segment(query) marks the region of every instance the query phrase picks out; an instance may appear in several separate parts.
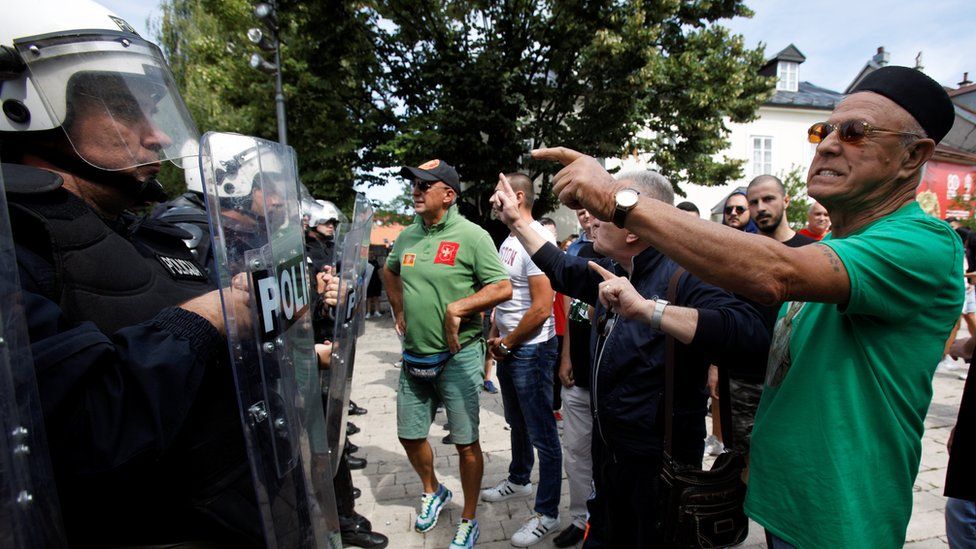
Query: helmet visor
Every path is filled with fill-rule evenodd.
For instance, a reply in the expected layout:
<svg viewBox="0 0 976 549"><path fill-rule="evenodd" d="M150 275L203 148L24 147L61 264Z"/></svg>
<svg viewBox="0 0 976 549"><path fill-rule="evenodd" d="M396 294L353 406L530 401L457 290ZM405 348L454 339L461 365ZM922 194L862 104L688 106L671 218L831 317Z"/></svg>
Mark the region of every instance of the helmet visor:
<svg viewBox="0 0 976 549"><path fill-rule="evenodd" d="M48 35L15 40L15 46L29 68L30 76L52 118L59 121L77 155L90 164L103 170L116 171L155 165L169 159L182 168L183 159L193 159L197 154L198 133L158 47L132 34L98 31L90 33Z"/></svg>

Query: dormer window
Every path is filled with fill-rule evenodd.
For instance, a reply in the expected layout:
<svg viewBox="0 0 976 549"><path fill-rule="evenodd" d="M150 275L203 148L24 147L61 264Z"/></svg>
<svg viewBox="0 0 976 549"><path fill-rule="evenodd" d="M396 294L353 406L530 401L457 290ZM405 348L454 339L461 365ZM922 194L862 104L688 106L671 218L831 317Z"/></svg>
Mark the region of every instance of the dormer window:
<svg viewBox="0 0 976 549"><path fill-rule="evenodd" d="M777 65L777 90L793 92L798 91L798 67L799 63L786 61L779 61Z"/></svg>

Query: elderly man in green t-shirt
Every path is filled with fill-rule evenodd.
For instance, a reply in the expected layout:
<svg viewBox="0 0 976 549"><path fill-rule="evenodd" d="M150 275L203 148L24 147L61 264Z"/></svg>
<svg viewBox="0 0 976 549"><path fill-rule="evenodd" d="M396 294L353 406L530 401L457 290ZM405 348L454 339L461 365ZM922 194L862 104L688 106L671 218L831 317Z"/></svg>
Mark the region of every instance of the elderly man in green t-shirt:
<svg viewBox="0 0 976 549"><path fill-rule="evenodd" d="M673 207L645 197L635 198L626 181L615 181L593 158L562 148L535 151L535 157L560 161L566 166L554 177L554 190L568 207L584 207L599 218L624 226L703 279L763 303L786 302L777 322L752 444L746 513L766 528L771 547L902 547L911 513L913 483L920 463L923 423L932 395L931 378L964 299L960 272L964 254L958 238L947 224L924 214L914 199L922 168L954 123L954 108L942 86L915 69L887 66L867 75L835 109L827 122L813 124L807 137L818 146L808 174L808 193L829 210L833 232L820 243L799 248L696 219ZM633 306L634 293L626 280L607 281L603 299L650 318L655 302Z"/></svg>
<svg viewBox="0 0 976 549"><path fill-rule="evenodd" d="M453 494L438 482L433 465L433 453L427 438L439 401L445 406L450 427L450 437L458 452L464 504L458 529L450 548L455 549L472 547L480 534L475 515L483 471L483 458L479 442L479 396L482 385L485 350L480 313L512 297L512 288L507 271L501 263L490 235L482 228L460 216L455 202L460 193L459 177L455 169L443 161L432 160L416 168L403 167L401 174L411 180L415 220L397 238L384 269L384 282L395 317L397 332L403 336L404 354L397 395L397 426L399 439L422 482L424 492L415 525L417 532L427 532L435 526L440 512Z"/></svg>

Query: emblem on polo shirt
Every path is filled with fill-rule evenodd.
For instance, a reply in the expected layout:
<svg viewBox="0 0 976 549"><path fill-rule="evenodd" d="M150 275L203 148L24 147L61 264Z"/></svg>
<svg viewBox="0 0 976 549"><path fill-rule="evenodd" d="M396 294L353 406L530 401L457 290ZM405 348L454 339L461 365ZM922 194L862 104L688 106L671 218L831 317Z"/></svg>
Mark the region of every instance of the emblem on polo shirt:
<svg viewBox="0 0 976 549"><path fill-rule="evenodd" d="M408 267L413 267L415 263L416 257L416 253L405 253L403 257L403 266Z"/></svg>
<svg viewBox="0 0 976 549"><path fill-rule="evenodd" d="M454 266L457 253L459 249L459 243L445 241L441 241L434 260L434 264L442 264Z"/></svg>

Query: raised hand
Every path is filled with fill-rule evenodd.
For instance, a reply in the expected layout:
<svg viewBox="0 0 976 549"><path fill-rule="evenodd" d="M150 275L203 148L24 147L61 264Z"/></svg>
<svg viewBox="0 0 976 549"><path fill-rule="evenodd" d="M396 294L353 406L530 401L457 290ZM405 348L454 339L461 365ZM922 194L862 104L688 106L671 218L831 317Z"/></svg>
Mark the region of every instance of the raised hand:
<svg viewBox="0 0 976 549"><path fill-rule="evenodd" d="M655 304L640 295L627 278L617 276L594 262L590 261L588 264L591 269L602 277L604 281L599 284L598 296L601 302L608 310L612 310L625 318L650 322Z"/></svg>
<svg viewBox="0 0 976 549"><path fill-rule="evenodd" d="M507 178L503 173L500 173L498 182L490 201L496 214L501 221L510 227L521 218L521 214L518 208L518 199Z"/></svg>
<svg viewBox="0 0 976 549"><path fill-rule="evenodd" d="M595 158L564 147L533 149L532 156L537 159L561 162L564 167L553 178L553 191L562 203L573 209L586 208L591 214L603 221L610 221L615 208L615 193L626 186L615 180Z"/></svg>

